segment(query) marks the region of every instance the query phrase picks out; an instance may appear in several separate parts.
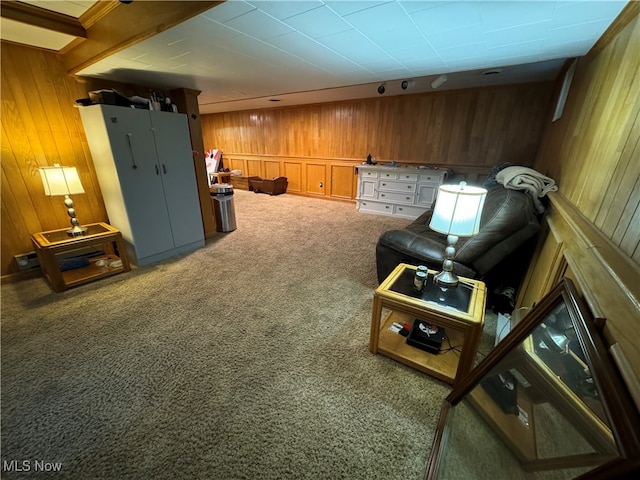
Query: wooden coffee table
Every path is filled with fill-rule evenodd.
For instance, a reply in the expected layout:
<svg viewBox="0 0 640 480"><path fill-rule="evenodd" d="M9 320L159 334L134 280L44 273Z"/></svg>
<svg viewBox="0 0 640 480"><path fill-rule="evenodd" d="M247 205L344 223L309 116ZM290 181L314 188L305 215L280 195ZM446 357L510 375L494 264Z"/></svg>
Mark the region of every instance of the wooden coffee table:
<svg viewBox="0 0 640 480"><path fill-rule="evenodd" d="M413 280L417 266L399 264L374 292L369 350L375 354L380 353L435 377L454 385L471 370L483 330L486 293L486 285L479 281L460 277L460 282L456 288L442 288L433 283L435 271L429 271L427 283L423 292L419 293L414 289ZM433 354L407 344L405 337L388 329L395 322L413 325L414 319L420 319L445 329L445 336L440 353Z"/></svg>

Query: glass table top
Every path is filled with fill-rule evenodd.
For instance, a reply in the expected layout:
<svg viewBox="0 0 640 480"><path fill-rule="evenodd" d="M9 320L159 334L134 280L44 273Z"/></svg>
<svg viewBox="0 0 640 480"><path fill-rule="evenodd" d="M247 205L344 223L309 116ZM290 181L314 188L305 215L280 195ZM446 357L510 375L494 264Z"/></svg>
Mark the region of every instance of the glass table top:
<svg viewBox="0 0 640 480"><path fill-rule="evenodd" d="M442 287L436 284L434 280L434 272L429 271L428 277L423 290L419 293L414 287L414 282L415 270L407 268L405 268L389 288L390 291L431 303L434 303L441 307L453 309L457 311L466 313L470 311L472 297L474 288L473 284L465 283L462 279L457 286L452 288Z"/></svg>
<svg viewBox="0 0 640 480"><path fill-rule="evenodd" d="M75 240L110 232L110 230L100 223L83 225L87 230L84 235L72 236L67 233L68 228L53 231L43 232L40 234L50 243L54 243L64 241Z"/></svg>

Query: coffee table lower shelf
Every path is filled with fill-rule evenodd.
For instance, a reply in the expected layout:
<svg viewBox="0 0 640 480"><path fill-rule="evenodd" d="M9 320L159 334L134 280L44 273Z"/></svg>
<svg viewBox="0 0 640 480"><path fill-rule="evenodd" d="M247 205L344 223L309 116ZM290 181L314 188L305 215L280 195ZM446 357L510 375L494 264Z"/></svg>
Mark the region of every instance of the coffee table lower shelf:
<svg viewBox="0 0 640 480"><path fill-rule="evenodd" d="M458 348L442 352L438 354L432 354L407 344L405 337L389 330L392 324L396 322L403 324L413 324L414 317L397 311L389 311L383 321L378 338L378 352L395 360L401 362L448 383L454 383L460 358L460 349L464 341L464 335L452 329L445 329L445 339L442 346L443 351L451 347Z"/></svg>

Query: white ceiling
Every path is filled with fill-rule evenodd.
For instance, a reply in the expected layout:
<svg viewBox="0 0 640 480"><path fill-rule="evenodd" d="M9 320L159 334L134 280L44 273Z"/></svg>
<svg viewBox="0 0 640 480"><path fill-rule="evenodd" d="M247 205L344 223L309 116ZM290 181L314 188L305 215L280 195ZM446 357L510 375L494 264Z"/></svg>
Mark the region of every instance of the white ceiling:
<svg viewBox="0 0 640 480"><path fill-rule="evenodd" d="M378 96L377 87L385 81L386 95L432 91L431 81L441 74L447 74L448 80L440 89L554 79L566 59L586 54L624 7L627 1L434 1L412 0L333 1L307 0L285 1L228 0L204 13L94 64L78 74L151 85L157 88L187 87L203 91L199 98L201 113L206 113ZM51 8L56 4L73 4L77 7L95 3L78 0L73 2L32 2ZM413 81L407 90L401 90L400 83L404 79Z"/></svg>

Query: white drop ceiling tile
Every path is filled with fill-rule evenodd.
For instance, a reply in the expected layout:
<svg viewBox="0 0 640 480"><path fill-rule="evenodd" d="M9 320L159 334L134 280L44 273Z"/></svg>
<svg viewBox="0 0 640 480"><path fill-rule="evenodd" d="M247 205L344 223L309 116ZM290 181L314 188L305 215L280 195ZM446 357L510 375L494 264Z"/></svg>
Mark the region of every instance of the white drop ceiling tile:
<svg viewBox="0 0 640 480"><path fill-rule="evenodd" d="M489 59L488 54L483 56L466 57L454 58L447 58L446 61L447 67L452 71L467 70L472 70L476 69L481 68L486 65Z"/></svg>
<svg viewBox="0 0 640 480"><path fill-rule="evenodd" d="M260 0L256 1L249 1L248 3L268 14L280 20L285 20L291 17L302 13L323 6L322 2L314 0L306 0L302 1L298 0L279 0L275 1Z"/></svg>
<svg viewBox="0 0 640 480"><path fill-rule="evenodd" d="M381 4L387 3L390 0L375 0L371 1L363 0L357 0L353 1L347 0L339 0L337 1L323 1L326 5L337 13L342 16L348 15L353 13L371 8Z"/></svg>
<svg viewBox="0 0 640 480"><path fill-rule="evenodd" d="M484 42L456 46L455 47L439 50L439 54L443 61L450 65L452 61L460 59L471 58L486 58L488 55L487 44ZM479 59L476 63L480 63Z"/></svg>
<svg viewBox="0 0 640 480"><path fill-rule="evenodd" d="M399 63L404 64L413 60L420 59L424 61L428 59L435 61L438 61L440 58L439 54L434 51L429 46L424 48L418 48L406 49L395 51L387 51L388 54Z"/></svg>
<svg viewBox="0 0 640 480"><path fill-rule="evenodd" d="M232 54L241 55L248 58L257 59L274 59L278 54L279 50L269 44L245 35L240 35L235 38L232 44L229 45L227 52L231 52Z"/></svg>
<svg viewBox="0 0 640 480"><path fill-rule="evenodd" d="M442 73L447 66L447 64L440 58L435 59L433 58L418 58L403 62L404 66L412 71L417 75L428 75L434 73Z"/></svg>
<svg viewBox="0 0 640 480"><path fill-rule="evenodd" d="M546 36L547 41L561 43L573 40L590 38L592 39L600 37L609 26L609 22L605 20L601 20L593 22L577 24L560 28L554 28L549 30Z"/></svg>
<svg viewBox="0 0 640 480"><path fill-rule="evenodd" d="M606 19L611 23L613 20L621 11L628 2L626 1L586 1L582 2L572 2L555 7L553 18L553 26L558 27Z"/></svg>
<svg viewBox="0 0 640 480"><path fill-rule="evenodd" d="M445 1L423 0L407 0L397 2L403 7L406 12L410 14L414 13L431 8L432 8L450 3L453 3L450 1Z"/></svg>
<svg viewBox="0 0 640 480"><path fill-rule="evenodd" d="M383 50L393 55L406 56L404 57L413 58L416 52L422 52L421 55L425 56L430 54L434 56L437 54L430 43L426 41L422 35L414 28L409 29L402 29L396 32L383 31L373 32L366 36Z"/></svg>
<svg viewBox="0 0 640 480"><path fill-rule="evenodd" d="M296 15L287 19L286 22L290 27L312 38L316 39L328 36L351 29L350 25L328 8L322 5L321 7Z"/></svg>
<svg viewBox="0 0 640 480"><path fill-rule="evenodd" d="M432 33L427 36L427 39L430 45L437 51L443 48L448 48L477 42L485 38L482 24L477 24L469 27L452 30L446 32Z"/></svg>
<svg viewBox="0 0 640 480"><path fill-rule="evenodd" d="M502 45L487 49L488 53L493 57L499 58L503 58L515 56L519 56L526 57L538 55L543 52L544 44L544 40L540 39L535 41L522 43L517 43L506 45Z"/></svg>
<svg viewBox="0 0 640 480"><path fill-rule="evenodd" d="M259 10L253 10L240 16L224 22L224 24L247 35L263 40L266 40L293 31L290 27Z"/></svg>
<svg viewBox="0 0 640 480"><path fill-rule="evenodd" d="M241 0L235 0L233 1L227 1L212 8L201 14L202 16L218 22L223 23L256 9L253 5Z"/></svg>
<svg viewBox="0 0 640 480"><path fill-rule="evenodd" d="M369 35L375 32L382 32L391 30L398 31L406 29L416 29L411 19L407 16L402 8L396 2L390 2L379 5L344 16L344 19L348 22L355 28L364 34Z"/></svg>
<svg viewBox="0 0 640 480"><path fill-rule="evenodd" d="M411 14L411 17L420 29L427 37L432 34L482 25L482 20L477 2L455 2L441 5Z"/></svg>
<svg viewBox="0 0 640 480"><path fill-rule="evenodd" d="M546 21L550 21L554 11L555 2L551 1L519 1L515 2L497 1L478 2L478 6L483 23L488 31L504 29L535 23Z"/></svg>
<svg viewBox="0 0 640 480"><path fill-rule="evenodd" d="M350 69L356 67L354 63L334 52L330 50L298 32L293 32L270 40L269 43L274 46L291 54L301 58L324 69Z"/></svg>
<svg viewBox="0 0 640 480"><path fill-rule="evenodd" d="M361 34L355 30L350 30L345 32L341 32L321 39L321 42L329 48L358 64L369 61L386 58L390 58L387 54L371 42Z"/></svg>
<svg viewBox="0 0 640 480"><path fill-rule="evenodd" d="M551 25L551 21L544 21L512 28L508 28L490 32L485 35L487 45L491 48L503 45L528 42L547 38Z"/></svg>

